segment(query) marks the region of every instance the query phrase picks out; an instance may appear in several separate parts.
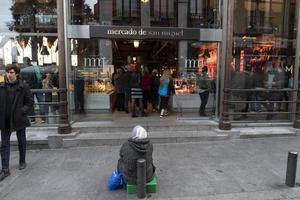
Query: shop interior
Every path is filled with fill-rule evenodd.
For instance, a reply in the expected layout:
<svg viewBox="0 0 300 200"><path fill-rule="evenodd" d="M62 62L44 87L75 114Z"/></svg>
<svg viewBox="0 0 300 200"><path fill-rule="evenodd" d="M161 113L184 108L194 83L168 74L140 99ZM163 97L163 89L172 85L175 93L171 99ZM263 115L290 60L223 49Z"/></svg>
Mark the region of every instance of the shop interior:
<svg viewBox="0 0 300 200"><path fill-rule="evenodd" d="M207 77L213 86L207 107L212 116L216 114L214 113L216 100L215 84L217 76L217 59L218 47L217 43L208 43L196 41L185 41L187 45L186 51L179 56L179 52L180 41L170 40L135 40L111 39L112 59L111 64L107 64L105 59L101 57L83 60L84 67L77 67L76 72L81 72L73 74L75 79L84 79L85 108L88 110L110 110L112 105L112 101L114 90L112 83L112 75L119 68L123 69L124 71L132 65L137 65L141 71L146 67L151 71L155 69L160 77L165 69L170 69L174 81L176 97L175 95L170 104L174 111L178 111L181 114L191 112L197 113L201 102L199 96L199 81L202 69L205 65L208 69Z"/></svg>

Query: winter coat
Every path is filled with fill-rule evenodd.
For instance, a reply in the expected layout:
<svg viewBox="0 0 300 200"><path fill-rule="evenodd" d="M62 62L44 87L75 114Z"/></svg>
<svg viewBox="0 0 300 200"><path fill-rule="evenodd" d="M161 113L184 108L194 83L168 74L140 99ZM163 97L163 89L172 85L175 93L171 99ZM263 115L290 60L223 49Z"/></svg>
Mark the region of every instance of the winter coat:
<svg viewBox="0 0 300 200"><path fill-rule="evenodd" d="M145 91L150 91L151 89L152 79L152 75L148 73L144 73L146 74L143 74L141 78L141 82L142 90Z"/></svg>
<svg viewBox="0 0 300 200"><path fill-rule="evenodd" d="M117 74L114 76L115 92L117 94L123 94L124 92L124 87L123 82L124 84L124 78L123 74Z"/></svg>
<svg viewBox="0 0 300 200"><path fill-rule="evenodd" d="M30 126L30 122L27 116L27 115L32 114L34 101L33 96L28 85L24 82L20 80L19 79L18 83L17 88L14 100L12 103L12 107L10 117L10 130L11 132L19 130L24 128ZM0 114L1 112L0 119L0 128L2 131L5 127L5 122L6 104L6 98L7 94L6 83L2 83L1 85L0 83Z"/></svg>
<svg viewBox="0 0 300 200"><path fill-rule="evenodd" d="M34 70L36 69L34 68L38 66L27 66L27 67L21 69L20 75L22 79L23 80L28 84L31 89L42 89L42 76L40 72L41 71Z"/></svg>
<svg viewBox="0 0 300 200"><path fill-rule="evenodd" d="M129 184L136 184L137 182L137 160L143 157L146 161L146 181L148 182L152 180L154 176L155 168L153 164L152 154L153 152L153 146L150 142L149 139L133 139L129 138L128 141L123 144L120 150L120 157L118 163L118 168L121 172L126 183Z"/></svg>
<svg viewBox="0 0 300 200"><path fill-rule="evenodd" d="M139 71L133 71L131 72L130 81L130 88L141 88L141 75Z"/></svg>
<svg viewBox="0 0 300 200"><path fill-rule="evenodd" d="M158 92L160 84L160 78L157 76L152 76L152 85L151 83L152 94L158 95Z"/></svg>

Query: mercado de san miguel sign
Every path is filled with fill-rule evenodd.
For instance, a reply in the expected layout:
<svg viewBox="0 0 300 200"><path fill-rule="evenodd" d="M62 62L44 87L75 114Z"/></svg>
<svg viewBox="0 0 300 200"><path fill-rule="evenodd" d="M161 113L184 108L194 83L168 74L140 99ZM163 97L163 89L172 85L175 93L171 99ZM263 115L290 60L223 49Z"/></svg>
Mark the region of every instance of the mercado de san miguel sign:
<svg viewBox="0 0 300 200"><path fill-rule="evenodd" d="M139 39L166 39L183 40L187 39L192 40L199 40L200 36L200 29L194 28L183 28L161 27L144 27L122 26L104 26L99 25L99 26L89 26L90 34L90 38L106 38Z"/></svg>

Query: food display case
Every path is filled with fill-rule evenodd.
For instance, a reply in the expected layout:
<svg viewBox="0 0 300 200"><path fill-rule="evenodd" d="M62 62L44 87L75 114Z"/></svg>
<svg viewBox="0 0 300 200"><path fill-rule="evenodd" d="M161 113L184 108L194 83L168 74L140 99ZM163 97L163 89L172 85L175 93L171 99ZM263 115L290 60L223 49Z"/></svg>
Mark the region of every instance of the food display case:
<svg viewBox="0 0 300 200"><path fill-rule="evenodd" d="M175 78L174 81L175 93L178 95L184 95L196 93L197 87L197 79L195 78L187 78L183 77L181 78Z"/></svg>
<svg viewBox="0 0 300 200"><path fill-rule="evenodd" d="M111 79L113 71L113 65L109 65L102 68L93 68L89 67L83 68L78 68L74 73L74 82L80 80L84 80L84 106L85 110L110 110L111 106L111 101L114 90ZM73 96L75 95L70 95Z"/></svg>
<svg viewBox="0 0 300 200"><path fill-rule="evenodd" d="M87 69L78 70L79 72L82 76L85 81L85 86L84 84L86 94L91 93L103 93L107 94L111 93L114 89L112 84L111 81L111 75L112 74L103 72L96 68L85 68ZM76 81L76 76L75 75L75 79ZM77 77L77 78L81 78L82 77Z"/></svg>
<svg viewBox="0 0 300 200"><path fill-rule="evenodd" d="M190 75L186 77L176 78L174 80L175 94L172 99L171 103L172 108L176 110L187 111L195 111L195 109L199 109L201 102L199 94L200 82L199 76L195 74L190 74ZM211 89L210 93L207 106L205 106L209 109L214 107L214 102L215 95ZM213 83L214 80L209 77L209 84Z"/></svg>

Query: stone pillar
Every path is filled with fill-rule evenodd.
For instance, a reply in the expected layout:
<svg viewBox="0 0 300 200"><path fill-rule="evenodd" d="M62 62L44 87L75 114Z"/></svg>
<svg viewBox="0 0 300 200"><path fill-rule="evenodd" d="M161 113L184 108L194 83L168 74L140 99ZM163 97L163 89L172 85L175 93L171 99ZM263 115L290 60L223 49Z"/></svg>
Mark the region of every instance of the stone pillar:
<svg viewBox="0 0 300 200"><path fill-rule="evenodd" d="M220 115L219 128L222 130L230 130L231 128L231 123L230 121L228 111L229 113L229 105L228 101L230 100L230 92L229 90L231 86L231 68L232 54L233 32L233 13L234 1L230 0L224 0L223 3L223 21L222 42L221 65L221 96L220 94L222 104L220 105L221 117Z"/></svg>
<svg viewBox="0 0 300 200"><path fill-rule="evenodd" d="M65 53L66 49L65 48L65 22L64 15L65 11L64 7L66 2L65 1L61 1L57 0L57 20L58 38L59 58L59 88L65 91L59 92L59 101L62 102L67 102L67 96L66 69L67 65L66 67ZM67 103L65 104L60 105L59 110L59 114L63 116L59 117L59 122L58 133L62 134L66 134L71 133L71 128L68 117L68 110Z"/></svg>
<svg viewBox="0 0 300 200"><path fill-rule="evenodd" d="M188 2L187 0L183 0L178 2L178 27L187 27L188 13ZM179 41L179 47L178 51L179 59L178 58L179 64L179 69L178 67L179 73L186 72L185 63L185 59L187 59L187 55L188 47L187 41Z"/></svg>

